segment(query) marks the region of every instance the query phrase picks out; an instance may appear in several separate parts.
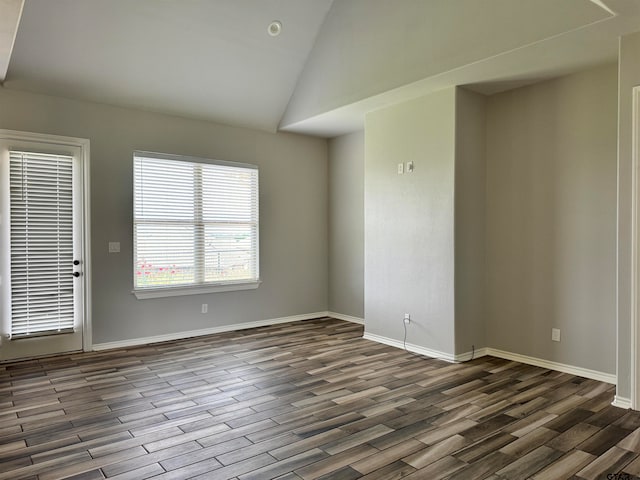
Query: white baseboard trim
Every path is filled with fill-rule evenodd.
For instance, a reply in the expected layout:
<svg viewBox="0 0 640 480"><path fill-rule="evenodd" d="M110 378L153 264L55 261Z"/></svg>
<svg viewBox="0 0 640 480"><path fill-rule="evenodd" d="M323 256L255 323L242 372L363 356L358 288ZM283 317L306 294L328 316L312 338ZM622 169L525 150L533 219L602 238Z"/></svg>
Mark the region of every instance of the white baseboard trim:
<svg viewBox="0 0 640 480"><path fill-rule="evenodd" d="M617 376L615 375L575 366L560 363L523 355L491 348L487 348L487 355L493 356L522 363L549 369L608 383L616 385L617 381Z"/></svg>
<svg viewBox="0 0 640 480"><path fill-rule="evenodd" d="M363 325L364 320L357 317L353 317L332 312L323 311L319 312L220 326L203 329L111 342L93 344L93 350L97 351L136 346L226 332L279 324L325 317L330 317ZM618 383L616 375L583 368L514 353L488 347L476 350L473 354L474 359L487 355L562 372L612 384ZM451 362L462 362L470 360L473 352L468 352L455 355L409 343L406 343L406 349L411 352ZM362 338L397 348L404 349L403 341L365 332ZM631 400L623 397L615 396L613 405L622 408L631 408Z"/></svg>
<svg viewBox="0 0 640 480"><path fill-rule="evenodd" d="M471 351L460 354L455 354L455 362L465 362L482 357L488 355L487 351L489 350L485 347L484 347Z"/></svg>
<svg viewBox="0 0 640 480"><path fill-rule="evenodd" d="M471 360L473 354L473 358L478 358L484 356L491 356L557 371L616 385L617 381L616 375L546 360L487 347L479 348L474 352L467 352L455 355L426 348L408 343L406 345L407 350L416 353L430 357L437 358L450 362L462 362ZM404 342L382 336L365 332L362 338L398 348L404 348L403 343ZM629 409L631 403L629 399L619 398L620 404L615 406L629 405Z"/></svg>
<svg viewBox="0 0 640 480"><path fill-rule="evenodd" d="M622 408L627 409L631 409L632 407L631 403L631 399L615 395L612 404L613 406Z"/></svg>
<svg viewBox="0 0 640 480"><path fill-rule="evenodd" d="M411 352L434 358L436 358L450 362L456 362L454 355L447 353L422 347L422 346L415 345L410 343L406 343L406 349ZM364 339L394 347L404 349L404 345L402 341L400 341L371 333L365 332L363 336Z"/></svg>
<svg viewBox="0 0 640 480"><path fill-rule="evenodd" d="M270 319L248 322L237 324L219 326L203 329L147 337L143 337L112 342L93 344L93 350L96 351L144 345L155 343L182 339L213 334L246 329L299 321L325 317L329 316L327 311Z"/></svg>
<svg viewBox="0 0 640 480"><path fill-rule="evenodd" d="M327 315L333 318L345 321L362 325L364 325L364 319L362 318L346 315L334 312L328 311Z"/></svg>

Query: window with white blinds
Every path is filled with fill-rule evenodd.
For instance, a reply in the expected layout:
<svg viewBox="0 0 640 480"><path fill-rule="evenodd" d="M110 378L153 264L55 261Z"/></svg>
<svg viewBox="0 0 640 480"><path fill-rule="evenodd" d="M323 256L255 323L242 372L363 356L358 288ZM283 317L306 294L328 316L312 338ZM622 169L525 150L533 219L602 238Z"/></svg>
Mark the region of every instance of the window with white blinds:
<svg viewBox="0 0 640 480"><path fill-rule="evenodd" d="M10 227L11 337L74 331L73 251L73 198L72 193L73 171L73 157L18 151L9 151Z"/></svg>
<svg viewBox="0 0 640 480"><path fill-rule="evenodd" d="M134 285L136 291L199 286L232 285L258 281L259 275L258 168L252 165L211 161L197 161L193 158L143 152L134 152Z"/></svg>

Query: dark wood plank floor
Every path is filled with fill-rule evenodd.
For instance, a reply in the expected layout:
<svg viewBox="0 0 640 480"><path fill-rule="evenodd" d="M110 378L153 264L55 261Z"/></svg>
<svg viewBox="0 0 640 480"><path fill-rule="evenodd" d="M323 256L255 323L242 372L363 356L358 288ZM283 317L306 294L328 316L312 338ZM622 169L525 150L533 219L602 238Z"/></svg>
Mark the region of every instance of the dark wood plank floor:
<svg viewBox="0 0 640 480"><path fill-rule="evenodd" d="M640 413L612 407L613 385L486 356L464 364L453 364L412 354L362 339L362 327L332 319L320 319L127 349L74 355L0 365L0 479L183 479L371 479L562 479L637 478L640 473Z"/></svg>

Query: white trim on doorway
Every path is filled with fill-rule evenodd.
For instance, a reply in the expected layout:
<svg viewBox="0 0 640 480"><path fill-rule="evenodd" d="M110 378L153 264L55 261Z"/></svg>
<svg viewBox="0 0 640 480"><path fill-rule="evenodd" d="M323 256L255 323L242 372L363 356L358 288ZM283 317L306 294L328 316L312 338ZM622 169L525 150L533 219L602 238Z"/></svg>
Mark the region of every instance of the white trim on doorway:
<svg viewBox="0 0 640 480"><path fill-rule="evenodd" d="M631 397L629 402L631 407L636 410L640 408L640 383L636 377L640 371L638 346L640 345L640 323L639 300L640 276L639 251L640 198L639 158L640 146L640 86L636 86L633 90L632 119L632 176L631 229L631 271L630 306L631 320L630 351L631 355L630 375Z"/></svg>
<svg viewBox="0 0 640 480"><path fill-rule="evenodd" d="M80 150L82 184L83 190L81 199L83 212L82 224L81 245L83 263L82 274L83 304L83 351L92 351L91 286L91 264L90 207L90 141L87 139L47 134L0 129L0 140L20 142L27 142L38 144L74 147Z"/></svg>

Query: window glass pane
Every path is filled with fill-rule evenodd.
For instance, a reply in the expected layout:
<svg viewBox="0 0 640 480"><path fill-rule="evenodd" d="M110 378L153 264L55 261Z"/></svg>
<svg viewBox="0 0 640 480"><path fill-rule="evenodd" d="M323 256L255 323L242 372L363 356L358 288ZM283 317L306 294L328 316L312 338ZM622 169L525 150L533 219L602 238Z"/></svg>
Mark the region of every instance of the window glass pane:
<svg viewBox="0 0 640 480"><path fill-rule="evenodd" d="M203 189L202 187L203 197L202 202L204 222L224 222L228 221L239 222L252 222L257 221L257 195L253 194L257 191L257 171L226 166L206 165L203 169L202 173Z"/></svg>
<svg viewBox="0 0 640 480"><path fill-rule="evenodd" d="M205 281L210 282L230 280L250 279L255 278L255 257L253 253L254 248L255 226L239 224L241 225L205 225Z"/></svg>
<svg viewBox="0 0 640 480"><path fill-rule="evenodd" d="M190 163L147 158L137 158L134 165L135 218L139 220L164 220L194 221L194 165Z"/></svg>
<svg viewBox="0 0 640 480"><path fill-rule="evenodd" d="M194 249L194 227L190 225L170 225L138 224L136 227L137 259L135 267L135 287L155 287L193 284L195 280Z"/></svg>

